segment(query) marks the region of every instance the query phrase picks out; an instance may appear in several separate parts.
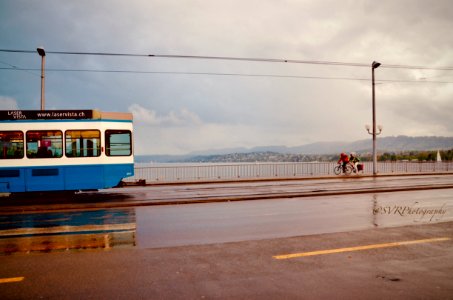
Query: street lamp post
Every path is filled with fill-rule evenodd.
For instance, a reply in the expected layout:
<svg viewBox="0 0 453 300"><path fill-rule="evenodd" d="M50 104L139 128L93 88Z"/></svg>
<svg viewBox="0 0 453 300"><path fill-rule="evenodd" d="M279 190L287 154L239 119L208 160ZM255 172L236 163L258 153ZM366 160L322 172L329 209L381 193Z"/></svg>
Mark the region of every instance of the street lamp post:
<svg viewBox="0 0 453 300"><path fill-rule="evenodd" d="M41 60L41 110L44 110L45 108L45 52L44 48L40 47L36 49L39 55L40 55L42 59Z"/></svg>
<svg viewBox="0 0 453 300"><path fill-rule="evenodd" d="M379 132L376 132L376 122L375 101L375 81L374 70L380 66L381 65L379 62L373 61L372 66L372 123L372 132L370 132L370 128L367 124L366 128L369 134L371 134L373 138L373 175L377 175L377 161L376 142L376 136L380 134L382 131L382 126L378 126Z"/></svg>

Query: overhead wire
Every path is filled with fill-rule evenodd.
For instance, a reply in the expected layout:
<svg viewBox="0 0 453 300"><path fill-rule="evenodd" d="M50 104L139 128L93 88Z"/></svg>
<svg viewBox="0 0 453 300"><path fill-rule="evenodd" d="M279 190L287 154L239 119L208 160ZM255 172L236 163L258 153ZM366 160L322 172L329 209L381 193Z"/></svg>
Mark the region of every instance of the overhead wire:
<svg viewBox="0 0 453 300"><path fill-rule="evenodd" d="M219 76L227 76L250 77L258 77L281 78L308 79L333 80L363 81L369 81L370 78L339 77L319 76L293 75L267 74L232 73L210 72L193 72L171 71L148 71L126 70L107 70L85 69L63 69L47 68L46 72L78 72L101 73L113 73L136 74L152 74L175 75L196 75ZM379 79L375 82L390 83L432 83L451 84L453 81L443 81L421 80L406 80L384 79ZM31 68L20 68L16 67L12 68L0 67L0 70L32 71L38 71L41 69Z"/></svg>
<svg viewBox="0 0 453 300"><path fill-rule="evenodd" d="M24 69L8 63L1 61L0 62L0 63L11 67L12 68L4 68L0 67L0 69L6 69L17 70L24 71L35 76L41 76L35 73L29 71L34 71L31 69Z"/></svg>
<svg viewBox="0 0 453 300"><path fill-rule="evenodd" d="M348 62L326 61L307 60L285 59L246 57L213 56L189 55L154 54L142 54L124 53L102 52L86 52L64 51L47 51L45 52L50 54L73 55L84 55L107 56L139 57L167 58L190 59L221 60L240 61L263 62L286 63L312 64L319 65L347 66L354 67L370 67L370 64ZM453 70L453 67L447 66L420 66L385 64L381 64L381 68L417 69L430 70L441 70L448 71ZM21 53L36 53L36 51L28 50L0 49L0 52Z"/></svg>
<svg viewBox="0 0 453 300"><path fill-rule="evenodd" d="M330 61L299 60L289 59L277 59L242 57L212 56L180 55L158 54L143 54L123 53L101 52L83 52L61 51L45 51L50 54L75 55L117 56L130 57L144 57L167 58L194 59L221 60L240 61L263 62L286 63L293 63L357 67L370 67L370 64L344 62ZM82 69L49 69L48 67L47 72L85 72L108 73L156 74L191 75L231 76L254 77L290 78L309 79L336 80L346 80L369 81L369 78L332 77L318 76L285 75L269 74L255 74L233 73L205 72L186 72L164 71L147 71L125 70L104 70ZM453 70L453 67L438 67L382 64L382 68L416 69L431 70L441 70L446 71ZM453 82L449 81L417 80L392 80L380 79L376 82L401 83L442 83L449 84ZM0 67L1 70L13 70L29 72L30 74L37 75L29 71L38 71L40 69L22 68L0 61L2 63L12 68L4 68ZM0 52L19 53L36 53L36 51L28 50L0 49Z"/></svg>

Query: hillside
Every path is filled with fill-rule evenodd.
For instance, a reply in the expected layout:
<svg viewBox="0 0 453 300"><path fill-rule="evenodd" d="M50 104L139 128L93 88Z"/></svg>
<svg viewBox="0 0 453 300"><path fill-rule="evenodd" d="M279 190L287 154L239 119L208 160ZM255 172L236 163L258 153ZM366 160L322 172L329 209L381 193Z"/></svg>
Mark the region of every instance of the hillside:
<svg viewBox="0 0 453 300"><path fill-rule="evenodd" d="M336 155L342 152L349 152L354 151L360 153L370 153L372 150L372 139L367 139L351 142L319 142L295 147L277 146L265 146L250 148L234 148L200 151L178 156L174 155L148 155L136 156L136 162L178 162L201 161L209 161L212 159L219 160L221 156L226 156L230 162L235 158L239 161L245 159L253 161L252 156L267 157L272 157L271 153L275 154L302 155L314 156L321 155ZM378 153L389 152L418 151L432 151L453 149L453 137L443 137L427 136L425 137L394 136L390 137L378 137L377 142Z"/></svg>

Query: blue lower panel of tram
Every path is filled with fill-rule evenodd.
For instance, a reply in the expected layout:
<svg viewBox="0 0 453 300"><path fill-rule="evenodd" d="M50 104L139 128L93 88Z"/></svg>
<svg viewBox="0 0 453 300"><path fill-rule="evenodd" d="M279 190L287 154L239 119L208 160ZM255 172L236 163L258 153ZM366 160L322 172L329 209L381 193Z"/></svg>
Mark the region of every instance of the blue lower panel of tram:
<svg viewBox="0 0 453 300"><path fill-rule="evenodd" d="M88 190L110 188L118 185L121 180L134 174L134 168L133 164L120 164L116 165L97 165L75 166L30 167L12 168L0 168L0 193L48 191L79 190Z"/></svg>

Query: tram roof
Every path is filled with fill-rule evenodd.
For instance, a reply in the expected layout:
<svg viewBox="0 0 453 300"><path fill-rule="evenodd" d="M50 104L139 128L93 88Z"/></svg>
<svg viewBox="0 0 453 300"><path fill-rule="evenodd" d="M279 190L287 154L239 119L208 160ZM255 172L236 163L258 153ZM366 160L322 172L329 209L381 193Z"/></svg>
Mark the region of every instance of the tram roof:
<svg viewBox="0 0 453 300"><path fill-rule="evenodd" d="M102 112L98 110L28 110L0 110L0 120L9 120L13 121L16 120L132 120L133 118L132 113L114 112Z"/></svg>

